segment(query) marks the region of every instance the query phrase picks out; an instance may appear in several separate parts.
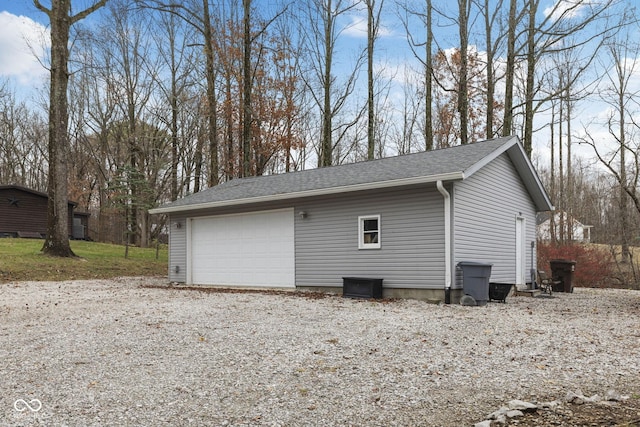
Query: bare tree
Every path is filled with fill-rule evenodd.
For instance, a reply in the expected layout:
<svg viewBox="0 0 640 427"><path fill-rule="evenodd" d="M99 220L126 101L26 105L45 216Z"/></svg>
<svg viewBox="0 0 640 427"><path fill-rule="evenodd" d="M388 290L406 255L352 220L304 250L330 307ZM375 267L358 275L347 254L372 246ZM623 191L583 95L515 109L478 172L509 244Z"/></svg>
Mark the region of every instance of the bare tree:
<svg viewBox="0 0 640 427"><path fill-rule="evenodd" d="M365 4L367 9L367 91L368 95L367 100L368 111L367 148L367 159L370 160L374 159L376 142L375 128L376 120L374 73L373 67L375 42L378 36L380 21L380 17L384 4L384 0L380 0L379 4L376 6L376 0L365 0Z"/></svg>
<svg viewBox="0 0 640 427"><path fill-rule="evenodd" d="M203 153L204 145L203 137L207 138L209 157L209 173L208 186L218 185L219 179L219 170L218 153L219 143L218 138L216 80L216 59L213 47L214 33L212 22L212 15L210 9L209 0L191 0L183 2L176 2L168 0L135 0L142 8L149 8L177 15L195 28L202 36L202 43L205 60L205 70L206 92L205 102L207 109L206 115L207 133L198 139L199 145L194 157L196 159L195 172L194 192L199 192L201 189ZM200 129L206 129L203 125Z"/></svg>
<svg viewBox="0 0 640 427"><path fill-rule="evenodd" d="M512 134L514 130L513 124L514 114L514 93L513 93L516 74L516 41L518 37L518 27L524 13L525 9L518 10L517 0L509 0L509 11L507 25L507 47L506 60L505 83L505 105L503 119L502 136L508 136Z"/></svg>
<svg viewBox="0 0 640 427"><path fill-rule="evenodd" d="M540 0L526 0L526 36L519 50L526 59L526 69L524 101L525 111L523 143L526 152L531 156L534 127L534 116L550 99L558 94L550 94L546 96L540 96L544 78L537 73L541 61L552 53L564 50L575 50L589 45L589 54L582 62L580 67L573 73L572 78L566 81L564 88L559 88L560 93L572 86L577 79L587 70L605 41L618 29L620 25L606 25L599 29L596 24L606 21L614 12L615 0L608 0L596 3L586 0L577 0L573 2L558 2L544 12L544 18L538 22L540 7ZM577 15L581 19L574 19Z"/></svg>
<svg viewBox="0 0 640 427"><path fill-rule="evenodd" d="M242 123L242 161L241 176L251 176L251 130L253 119L251 99L252 91L252 74L251 55L252 45L251 22L251 0L242 0L243 10L243 53L242 68L243 72L242 111L243 116Z"/></svg>
<svg viewBox="0 0 640 427"><path fill-rule="evenodd" d="M252 128L254 125L254 118L252 102L252 92L255 80L255 71L258 67L252 62L252 50L257 39L262 36L270 25L287 10L285 8L279 11L265 23L255 32L252 28L252 0L242 0L243 14L243 53L242 66L243 74L242 81L243 85L242 96L242 163L241 176L250 176L252 171L251 162L252 134ZM259 56L262 57L263 51L259 50ZM254 62L260 62L259 58Z"/></svg>
<svg viewBox="0 0 640 427"><path fill-rule="evenodd" d="M127 149L126 166L121 165L121 172L128 180L130 200L124 205L129 219L127 241L145 247L149 244L149 223L148 214L149 182L144 177L144 170L150 153L146 152L151 134L144 124L150 121L149 112L150 104L154 91L153 76L158 67L157 56L152 53L153 48L149 34L149 22L138 12L131 10L126 0L113 0L109 9L110 22L104 32L109 48L106 53L111 56L114 66L112 70L119 84L115 93L117 107L120 113L119 119L123 125L117 128L121 131L116 136Z"/></svg>
<svg viewBox="0 0 640 427"><path fill-rule="evenodd" d="M360 113L353 120L337 124L333 122L346 106L349 98L355 87L359 70L362 64L362 56L356 58L352 71L347 73L345 81L340 85L337 81L334 68L334 56L338 39L344 28L339 26L339 18L356 8L357 3L344 0L308 0L303 11L307 22L300 24L309 30L306 32L310 72L301 74L308 90L320 112L321 120L321 139L318 162L319 167L332 165L334 160L334 149L342 140L350 128L357 124ZM338 132L335 139L334 132Z"/></svg>
<svg viewBox="0 0 640 427"><path fill-rule="evenodd" d="M46 188L43 183L47 182L47 127L40 115L30 109L25 102L17 100L15 94L10 88L6 81L0 81L0 182L21 185L41 191L46 192Z"/></svg>
<svg viewBox="0 0 640 427"><path fill-rule="evenodd" d="M111 36L111 27L106 34L101 34L100 28L94 33L83 33L76 42L76 53L74 60L83 64L70 81L70 96L77 106L84 104L83 114L76 112L79 122L77 149L86 154L91 176L89 185L83 183L82 188L90 189L91 193L85 195L87 200L93 199L93 203L97 205L97 215L94 215L93 222L95 231L92 237L100 241L121 242L121 232L117 233L117 239L114 232L115 226L110 211L107 185L118 166L126 161L120 156L119 149L110 144L111 130L117 119L117 93L120 83L116 76L113 60L106 39ZM78 165L72 164L72 171Z"/></svg>
<svg viewBox="0 0 640 427"><path fill-rule="evenodd" d="M47 234L43 247L43 252L49 255L63 257L75 256L69 243L67 176L68 172L67 160L68 140L67 128L68 120L68 108L67 91L69 76L68 66L69 56L69 38L71 26L105 5L108 0L100 0L93 2L91 6L77 13L72 13L71 0L52 1L50 9L43 6L39 0L33 0L34 6L49 16L51 26L51 68L49 122L49 141L48 218Z"/></svg>
<svg viewBox="0 0 640 427"><path fill-rule="evenodd" d="M497 25L503 5L503 0L499 0L492 8L492 2L486 0L482 3L478 2L480 12L484 19L486 66L485 75L486 73L486 124L486 139L494 138L495 127L494 129L496 102L496 87L498 80L495 70L495 58L498 52L498 48L503 42L504 36L501 35L494 39L493 32Z"/></svg>
<svg viewBox="0 0 640 427"><path fill-rule="evenodd" d="M414 141L418 139L414 136L419 132L419 118L422 104L425 98L421 93L422 81L418 81L420 74L410 69L405 64L404 71L404 75L403 94L400 115L402 119L399 129L395 130L396 140L395 144L398 154L406 154L411 153L414 146ZM434 147L424 147L429 150ZM428 108L429 112L432 109ZM393 122L398 124L398 121Z"/></svg>
<svg viewBox="0 0 640 427"><path fill-rule="evenodd" d="M469 142L468 120L469 105L468 94L468 65L469 25L471 2L470 0L458 0L458 22L460 49L460 56L458 86L457 107L460 120L460 143L464 145Z"/></svg>
<svg viewBox="0 0 640 427"><path fill-rule="evenodd" d="M185 142L181 135L185 129L181 129L181 120L184 116L183 112L190 96L189 87L194 86L193 76L196 70L193 57L190 51L189 40L192 40L194 29L190 27L174 13L162 13L157 18L156 24L160 30L153 35L156 45L156 49L169 75L165 78L158 72L152 75L170 108L168 112L162 108L158 108L157 114L168 128L171 135L171 172L170 199L175 201L182 192L182 184L179 178L179 171L181 167L180 156L186 151Z"/></svg>
<svg viewBox="0 0 640 427"><path fill-rule="evenodd" d="M628 205L630 199L636 210L640 215L640 195L637 190L640 179L640 141L639 137L640 122L635 118L640 110L636 99L640 94L640 90L634 88L632 81L640 66L637 59L640 54L640 43L632 38L631 32L625 32L625 38L608 43L606 51L612 65L605 70L606 85L601 92L601 98L610 106L611 112L605 122L612 143L604 144L585 128L585 136L579 140L590 145L599 161L614 177L620 192L618 196L619 204L617 211L619 216L620 240L623 261L627 262L631 260L629 228Z"/></svg>
<svg viewBox="0 0 640 427"><path fill-rule="evenodd" d="M434 149L433 116L432 112L433 98L433 51L434 47L433 24L433 11L432 0L426 0L424 11L412 8L405 4L402 8L404 15L402 21L407 37L409 44L414 56L424 68L424 86L423 90L424 98L424 127L423 131L425 144L425 149L428 151ZM418 40L414 35L409 22L411 17L415 17L424 24L426 32L424 42ZM420 47L424 49L424 59L418 51Z"/></svg>

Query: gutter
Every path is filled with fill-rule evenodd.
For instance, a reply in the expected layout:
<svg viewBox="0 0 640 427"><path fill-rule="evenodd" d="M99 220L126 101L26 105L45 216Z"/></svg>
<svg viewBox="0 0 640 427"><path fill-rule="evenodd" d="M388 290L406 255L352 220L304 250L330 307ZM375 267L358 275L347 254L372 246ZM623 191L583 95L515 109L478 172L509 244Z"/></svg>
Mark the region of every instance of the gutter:
<svg viewBox="0 0 640 427"><path fill-rule="evenodd" d="M451 198L450 193L445 189L441 180L437 180L436 185L439 192L443 195L444 201L444 212L445 234L445 303L450 305L451 301L452 270L451 247L451 206L450 202Z"/></svg>

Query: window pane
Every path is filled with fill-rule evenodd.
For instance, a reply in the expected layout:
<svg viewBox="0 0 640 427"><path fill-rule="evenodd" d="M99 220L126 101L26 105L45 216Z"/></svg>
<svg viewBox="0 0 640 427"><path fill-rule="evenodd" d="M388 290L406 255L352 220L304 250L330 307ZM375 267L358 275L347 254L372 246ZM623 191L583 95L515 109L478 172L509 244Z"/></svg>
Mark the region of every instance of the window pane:
<svg viewBox="0 0 640 427"><path fill-rule="evenodd" d="M368 233L364 233L364 243L368 244L377 243L378 243L378 233L376 232L366 232Z"/></svg>
<svg viewBox="0 0 640 427"><path fill-rule="evenodd" d="M364 222L364 230L365 232L370 231L378 231L378 220L376 219L365 219Z"/></svg>

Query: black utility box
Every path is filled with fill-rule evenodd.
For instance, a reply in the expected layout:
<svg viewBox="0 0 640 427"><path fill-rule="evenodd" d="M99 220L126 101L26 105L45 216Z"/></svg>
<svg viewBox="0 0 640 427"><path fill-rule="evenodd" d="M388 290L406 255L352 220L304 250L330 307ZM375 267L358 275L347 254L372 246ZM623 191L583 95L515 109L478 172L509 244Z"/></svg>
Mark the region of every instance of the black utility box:
<svg viewBox="0 0 640 427"><path fill-rule="evenodd" d="M346 277L345 277L343 277L343 297L360 298L373 298L378 299L382 298L382 287L383 279L377 278Z"/></svg>

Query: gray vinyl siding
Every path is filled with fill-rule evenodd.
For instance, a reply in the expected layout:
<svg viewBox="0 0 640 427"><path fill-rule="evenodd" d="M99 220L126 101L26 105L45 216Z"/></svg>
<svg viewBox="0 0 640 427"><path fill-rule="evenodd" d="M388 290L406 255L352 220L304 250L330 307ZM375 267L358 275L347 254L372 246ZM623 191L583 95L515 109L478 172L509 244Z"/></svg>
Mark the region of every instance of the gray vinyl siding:
<svg viewBox="0 0 640 427"><path fill-rule="evenodd" d="M503 154L466 180L457 183L454 187L454 266L461 261L472 261L492 263L491 281L509 283L516 283L516 255L515 240L516 218L520 216L525 218L525 241L526 263L525 276L528 281L532 252L530 242L535 242L536 212L534 204L507 154Z"/></svg>
<svg viewBox="0 0 640 427"><path fill-rule="evenodd" d="M432 185L424 186L410 188L361 192L328 197L301 200L296 203L295 228L296 286L342 286L342 277L352 276L382 278L384 287L393 288L407 288L442 289L444 285L444 241L443 198ZM380 215L381 249L358 249L358 216ZM304 210L308 215L304 219L298 214Z"/></svg>
<svg viewBox="0 0 640 427"><path fill-rule="evenodd" d="M169 280L172 282L186 283L187 263L187 221L185 216L170 215L169 224L169 258L168 263L169 267L168 274ZM176 267L180 270L176 273Z"/></svg>

